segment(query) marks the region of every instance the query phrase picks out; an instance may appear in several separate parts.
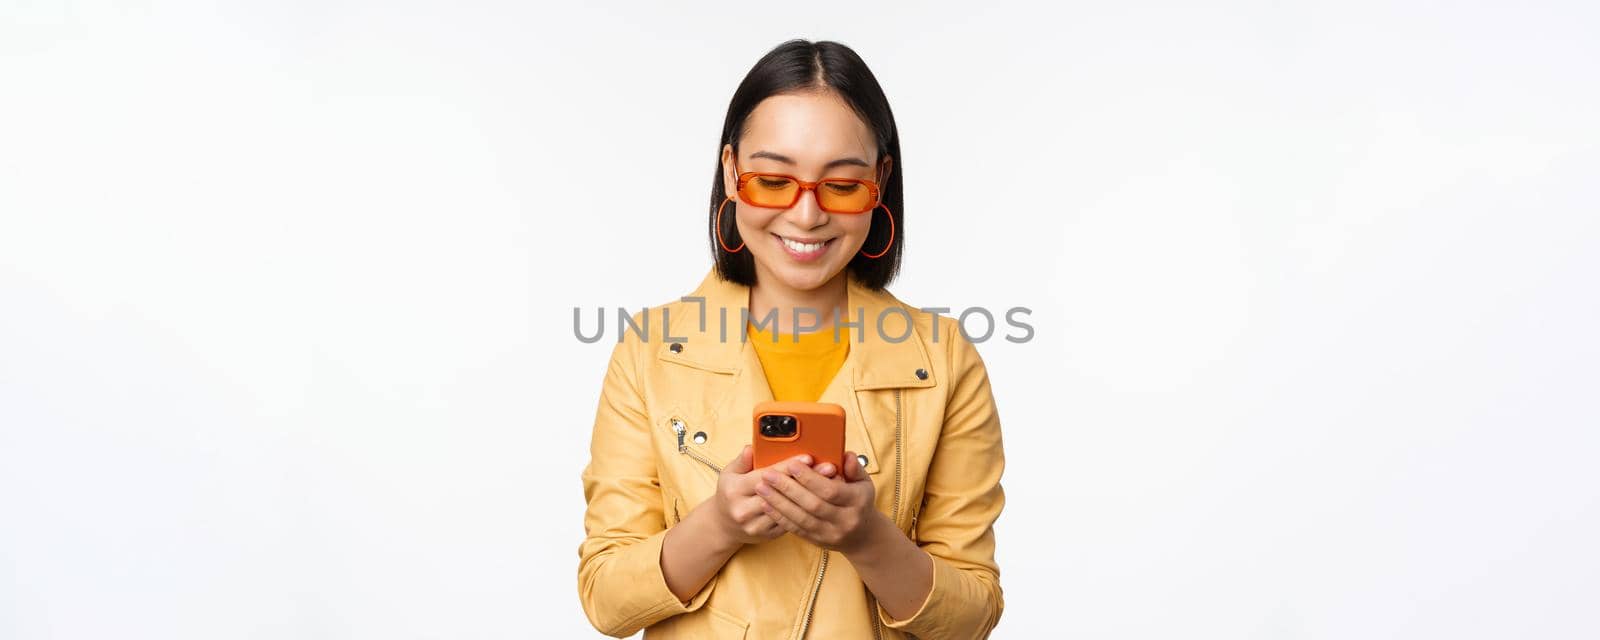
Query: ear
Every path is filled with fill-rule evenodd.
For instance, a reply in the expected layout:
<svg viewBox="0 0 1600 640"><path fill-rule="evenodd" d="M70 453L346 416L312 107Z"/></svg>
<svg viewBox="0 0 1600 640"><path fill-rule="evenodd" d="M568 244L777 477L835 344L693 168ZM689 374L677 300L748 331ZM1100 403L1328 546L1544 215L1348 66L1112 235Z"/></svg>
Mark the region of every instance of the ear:
<svg viewBox="0 0 1600 640"><path fill-rule="evenodd" d="M725 144L722 151L721 158L722 173L724 185L724 192L726 196L732 197L735 193L737 189L737 177L735 167L735 162L736 156L731 144Z"/></svg>
<svg viewBox="0 0 1600 640"><path fill-rule="evenodd" d="M881 185L886 186L893 167L893 156L885 156L880 163L880 175L877 181Z"/></svg>

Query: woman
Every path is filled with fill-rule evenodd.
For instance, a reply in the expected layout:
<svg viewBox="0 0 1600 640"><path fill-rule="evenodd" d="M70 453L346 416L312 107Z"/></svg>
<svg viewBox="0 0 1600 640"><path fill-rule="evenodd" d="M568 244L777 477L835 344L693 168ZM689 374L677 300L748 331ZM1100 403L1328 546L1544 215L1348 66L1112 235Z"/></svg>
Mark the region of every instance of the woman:
<svg viewBox="0 0 1600 640"><path fill-rule="evenodd" d="M986 638L1003 610L992 526L1003 506L1001 432L984 365L953 319L908 307L883 289L897 270L906 235L897 130L886 98L864 61L843 44L794 40L781 45L757 62L734 94L724 126L709 215L715 267L689 297L639 313L613 352L604 381L583 482L588 503L578 581L583 608L598 631L621 638L644 628L651 638ZM801 457L760 469L751 469L752 407L772 399L831 402L846 408L846 468Z"/></svg>

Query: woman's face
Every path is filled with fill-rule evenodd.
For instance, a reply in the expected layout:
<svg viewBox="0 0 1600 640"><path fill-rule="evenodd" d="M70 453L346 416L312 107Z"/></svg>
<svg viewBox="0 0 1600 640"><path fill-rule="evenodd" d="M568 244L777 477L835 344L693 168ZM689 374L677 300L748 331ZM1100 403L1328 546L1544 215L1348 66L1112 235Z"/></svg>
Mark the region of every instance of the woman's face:
<svg viewBox="0 0 1600 640"><path fill-rule="evenodd" d="M754 259L759 284L776 284L796 290L814 290L839 274L862 247L873 220L873 211L859 214L828 213L819 207L813 192L806 190L795 204L785 210L748 205L736 197L737 172L764 172L788 174L809 182L827 178L855 178L873 180L884 186L892 166L892 158L879 159L871 130L842 99L832 92L773 95L759 104L747 118L735 168L734 152L728 144L723 148L724 191L737 199L724 210L724 217L734 210L738 232Z"/></svg>

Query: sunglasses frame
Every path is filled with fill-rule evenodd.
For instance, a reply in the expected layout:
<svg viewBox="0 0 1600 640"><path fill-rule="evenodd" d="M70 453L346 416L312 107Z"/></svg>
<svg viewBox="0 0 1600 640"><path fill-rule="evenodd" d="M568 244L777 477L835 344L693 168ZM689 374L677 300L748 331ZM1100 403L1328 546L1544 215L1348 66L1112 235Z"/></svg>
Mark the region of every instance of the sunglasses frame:
<svg viewBox="0 0 1600 640"><path fill-rule="evenodd" d="M842 182L859 184L867 187L871 196L871 204L861 211L841 210L833 210L822 204L822 198L817 198L819 208L830 213L852 215L873 212L881 203L881 190L879 184L873 180L853 178L826 178L816 181L806 181L787 174L768 172L744 172L737 175L736 193L744 203L755 207L786 209L797 203L805 191L814 191L820 185L830 182L838 183ZM750 202L743 193L748 182L758 177L784 178L792 181L799 185L792 200L787 205L761 205Z"/></svg>

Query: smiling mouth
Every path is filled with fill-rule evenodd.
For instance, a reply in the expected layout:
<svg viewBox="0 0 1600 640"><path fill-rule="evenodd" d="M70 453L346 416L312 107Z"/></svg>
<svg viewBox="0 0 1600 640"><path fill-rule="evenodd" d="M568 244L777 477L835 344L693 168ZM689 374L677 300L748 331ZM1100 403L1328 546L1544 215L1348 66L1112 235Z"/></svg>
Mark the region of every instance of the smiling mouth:
<svg viewBox="0 0 1600 640"><path fill-rule="evenodd" d="M808 261L823 255L835 239L831 238L826 240L813 242L801 242L775 234L771 234L792 258L801 261Z"/></svg>

